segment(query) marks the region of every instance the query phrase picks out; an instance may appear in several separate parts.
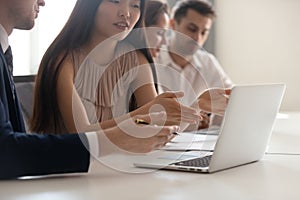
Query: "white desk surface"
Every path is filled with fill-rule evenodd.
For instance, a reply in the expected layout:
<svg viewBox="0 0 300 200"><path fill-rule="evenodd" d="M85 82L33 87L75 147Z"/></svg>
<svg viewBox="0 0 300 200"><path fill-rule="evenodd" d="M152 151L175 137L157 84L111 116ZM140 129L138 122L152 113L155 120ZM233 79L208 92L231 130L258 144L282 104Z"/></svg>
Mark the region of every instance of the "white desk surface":
<svg viewBox="0 0 300 200"><path fill-rule="evenodd" d="M245 200L281 200L285 199L292 200L300 200L300 155L294 155L265 155L263 159L259 162L234 168L211 174L203 174L160 170L144 174L132 174L119 172L104 166L97 162L92 163L89 174L72 175L28 180L14 180L0 181L0 200L66 200L70 199L75 200L126 199L130 200L135 199L163 200L192 199L203 199L208 200L212 199ZM293 114L285 121L277 120L274 128L274 132L270 144L270 150L292 153L298 152L300 144L300 134L299 130L300 114ZM288 130L283 127L289 127Z"/></svg>
<svg viewBox="0 0 300 200"><path fill-rule="evenodd" d="M300 154L300 113L298 112L291 112L287 114L282 114L278 117L281 117L275 121L274 127L269 145L269 150L267 151L274 153L281 153Z"/></svg>

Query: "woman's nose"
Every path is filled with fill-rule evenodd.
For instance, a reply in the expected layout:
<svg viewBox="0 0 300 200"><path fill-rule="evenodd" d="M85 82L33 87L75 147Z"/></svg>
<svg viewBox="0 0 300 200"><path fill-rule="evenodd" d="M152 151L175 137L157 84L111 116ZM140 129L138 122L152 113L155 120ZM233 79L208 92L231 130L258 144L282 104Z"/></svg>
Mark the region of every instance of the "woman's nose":
<svg viewBox="0 0 300 200"><path fill-rule="evenodd" d="M130 10L128 6L129 5L124 5L120 7L119 12L119 16L127 18L129 18L131 14L130 15Z"/></svg>

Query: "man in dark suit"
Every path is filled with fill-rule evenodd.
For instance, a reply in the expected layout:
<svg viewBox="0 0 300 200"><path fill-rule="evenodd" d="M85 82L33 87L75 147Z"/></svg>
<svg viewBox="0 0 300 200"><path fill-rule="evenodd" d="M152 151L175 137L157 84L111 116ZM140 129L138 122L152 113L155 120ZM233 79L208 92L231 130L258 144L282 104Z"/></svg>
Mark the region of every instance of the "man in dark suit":
<svg viewBox="0 0 300 200"><path fill-rule="evenodd" d="M172 137L172 133L175 129L172 127L157 129L157 127L152 127L144 128L146 132L157 132L153 136L143 139L130 136L123 132L118 126L104 131L78 134L52 135L44 135L26 134L23 119L20 108L12 77L12 56L11 49L8 42L8 37L12 32L14 28L26 30L33 28L35 18L37 18L39 11L39 7L45 5L44 0L0 0L0 99L0 179L15 178L22 176L28 176L80 172L87 172L89 167L91 154L98 156L108 153L110 149L106 148L110 142L122 149L134 152L147 152L168 142ZM132 120L129 119L122 122L126 126L133 126Z"/></svg>

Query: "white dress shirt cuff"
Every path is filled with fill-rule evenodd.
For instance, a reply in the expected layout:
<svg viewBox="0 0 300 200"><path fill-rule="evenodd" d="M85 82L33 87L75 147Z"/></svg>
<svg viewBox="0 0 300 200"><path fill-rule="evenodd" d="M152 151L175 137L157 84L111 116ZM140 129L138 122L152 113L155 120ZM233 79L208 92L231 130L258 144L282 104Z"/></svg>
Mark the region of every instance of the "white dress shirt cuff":
<svg viewBox="0 0 300 200"><path fill-rule="evenodd" d="M87 137L89 145L89 148L91 161L95 159L95 158L99 158L99 146L98 137L96 132L89 132L85 133Z"/></svg>

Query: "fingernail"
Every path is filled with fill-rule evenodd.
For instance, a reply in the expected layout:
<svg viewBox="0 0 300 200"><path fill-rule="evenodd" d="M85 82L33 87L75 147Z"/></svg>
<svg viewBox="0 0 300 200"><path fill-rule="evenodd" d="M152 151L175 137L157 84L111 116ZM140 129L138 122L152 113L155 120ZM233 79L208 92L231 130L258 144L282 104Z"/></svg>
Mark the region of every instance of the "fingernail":
<svg viewBox="0 0 300 200"><path fill-rule="evenodd" d="M179 126L174 126L174 130L175 132L179 131Z"/></svg>
<svg viewBox="0 0 300 200"><path fill-rule="evenodd" d="M161 116L165 115L165 112L163 111L159 111L161 112L155 112L150 114L151 117L151 115L154 116Z"/></svg>
<svg viewBox="0 0 300 200"><path fill-rule="evenodd" d="M164 111L160 111L159 114L162 115L166 115L166 112Z"/></svg>

